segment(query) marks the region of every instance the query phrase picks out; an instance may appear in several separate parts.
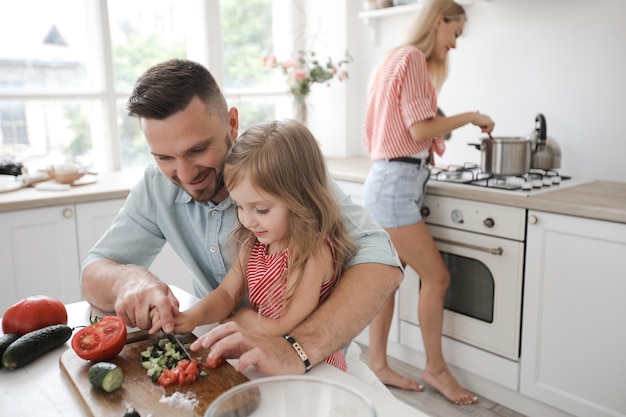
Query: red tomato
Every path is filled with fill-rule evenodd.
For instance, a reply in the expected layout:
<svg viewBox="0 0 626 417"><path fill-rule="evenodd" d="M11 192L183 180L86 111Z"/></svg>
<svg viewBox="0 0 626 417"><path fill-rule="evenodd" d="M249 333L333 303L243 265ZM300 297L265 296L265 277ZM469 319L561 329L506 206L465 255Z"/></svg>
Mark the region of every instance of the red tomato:
<svg viewBox="0 0 626 417"><path fill-rule="evenodd" d="M59 300L43 295L38 295L25 298L7 309L2 318L2 329L4 334L18 334L22 335L41 328L57 324L67 324L67 312L65 306Z"/></svg>
<svg viewBox="0 0 626 417"><path fill-rule="evenodd" d="M214 369L226 362L223 358L212 359L208 357L207 356L206 362L204 366L205 369Z"/></svg>
<svg viewBox="0 0 626 417"><path fill-rule="evenodd" d="M179 385L190 383L197 379L199 374L198 364L195 360L181 359L173 369L167 369L163 370L157 381L161 386L166 387L176 383Z"/></svg>
<svg viewBox="0 0 626 417"><path fill-rule="evenodd" d="M81 329L73 336L71 344L74 350L78 356L84 359L92 361L99 361L111 359L118 355L122 350L126 342L127 333L126 326L122 319L116 316L106 316L95 323Z"/></svg>
<svg viewBox="0 0 626 417"><path fill-rule="evenodd" d="M166 387L171 385L177 382L177 376L173 370L165 369L164 369L159 377L157 381L161 386Z"/></svg>

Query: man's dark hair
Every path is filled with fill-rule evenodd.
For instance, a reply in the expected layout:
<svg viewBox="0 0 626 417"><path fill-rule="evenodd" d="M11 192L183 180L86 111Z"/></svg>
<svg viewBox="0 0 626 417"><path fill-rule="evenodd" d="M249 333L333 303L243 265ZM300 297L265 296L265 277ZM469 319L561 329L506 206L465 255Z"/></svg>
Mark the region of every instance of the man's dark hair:
<svg viewBox="0 0 626 417"><path fill-rule="evenodd" d="M212 107L212 111L219 117L227 118L228 108L224 97L217 83L211 73L201 64L189 60L177 59L172 59L151 67L142 75L138 79L127 104L128 114L135 117L162 120L186 108L194 97L198 97L206 105Z"/></svg>

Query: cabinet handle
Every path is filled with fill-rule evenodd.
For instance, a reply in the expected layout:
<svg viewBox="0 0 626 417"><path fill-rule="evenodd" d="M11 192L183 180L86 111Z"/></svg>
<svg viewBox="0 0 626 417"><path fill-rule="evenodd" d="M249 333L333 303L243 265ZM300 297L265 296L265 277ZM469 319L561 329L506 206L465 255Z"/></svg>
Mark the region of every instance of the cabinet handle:
<svg viewBox="0 0 626 417"><path fill-rule="evenodd" d="M445 243L462 247L477 250L486 252L495 255L501 256L503 253L503 247L492 248L461 242L446 239L438 238L432 238L437 242Z"/></svg>
<svg viewBox="0 0 626 417"><path fill-rule="evenodd" d="M537 224L538 222L538 218L534 215L530 215L532 216L529 216L528 222L533 225Z"/></svg>
<svg viewBox="0 0 626 417"><path fill-rule="evenodd" d="M69 208L65 208L62 213L62 214L64 218L68 219L73 217L73 210Z"/></svg>

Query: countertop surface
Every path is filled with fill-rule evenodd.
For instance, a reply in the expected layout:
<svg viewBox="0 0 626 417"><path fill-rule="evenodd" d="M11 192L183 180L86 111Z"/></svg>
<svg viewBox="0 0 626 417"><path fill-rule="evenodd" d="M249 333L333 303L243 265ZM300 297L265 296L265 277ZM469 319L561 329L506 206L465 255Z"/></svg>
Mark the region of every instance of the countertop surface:
<svg viewBox="0 0 626 417"><path fill-rule="evenodd" d="M590 181L549 192L529 196L517 195L513 193L497 193L486 191L480 187L456 186L431 180L428 184L428 193L437 195L484 202L593 219L626 223L626 182ZM140 177L140 173L115 172L98 174L96 183L78 186L62 191L42 191L31 187L0 193L0 212L114 199L126 197L132 187ZM363 183L371 165L369 158L331 158L327 160L330 171L337 180L359 183Z"/></svg>
<svg viewBox="0 0 626 417"><path fill-rule="evenodd" d="M89 415L60 369L59 360L64 350L71 349L69 340L65 345L51 351L26 366L12 370L0 368L0 385L0 414L4 416L32 416L38 412L46 416L73 417ZM398 400L383 386L377 387L364 382L368 380L358 370L347 373L325 363L320 363L304 376L306 377L336 381L359 392L371 400L379 417L427 417L425 414ZM68 316L68 326L87 325L92 310L90 305L85 301L66 305ZM187 308L198 300L195 297L177 287L171 287L182 307ZM256 368L248 367L243 373L250 379L256 379L264 376ZM358 362L350 361L350 366L361 367L371 373L365 364L358 359ZM196 329L195 334L203 334L211 326L203 326Z"/></svg>
<svg viewBox="0 0 626 417"><path fill-rule="evenodd" d="M460 186L428 181L428 194L464 199L554 213L622 223L626 223L626 182L596 181L589 181L561 189L529 196L517 195L513 193L494 193L479 187ZM329 169L337 180L363 183L371 165L371 161L366 158L327 159Z"/></svg>

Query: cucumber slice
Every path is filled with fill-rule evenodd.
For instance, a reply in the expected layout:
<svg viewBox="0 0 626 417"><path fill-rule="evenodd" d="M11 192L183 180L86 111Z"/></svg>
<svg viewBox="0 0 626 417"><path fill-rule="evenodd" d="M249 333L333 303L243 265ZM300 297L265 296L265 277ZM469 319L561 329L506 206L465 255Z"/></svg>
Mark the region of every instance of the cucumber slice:
<svg viewBox="0 0 626 417"><path fill-rule="evenodd" d="M96 388L108 392L112 392L117 390L122 387L125 375L122 368L115 364L107 362L98 362L89 369L88 376L90 383Z"/></svg>

